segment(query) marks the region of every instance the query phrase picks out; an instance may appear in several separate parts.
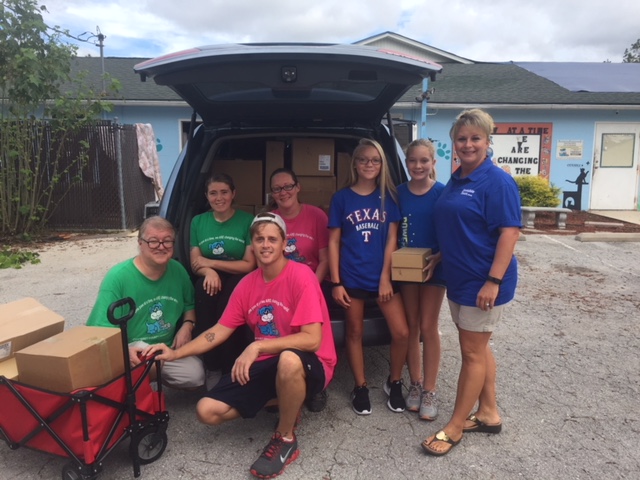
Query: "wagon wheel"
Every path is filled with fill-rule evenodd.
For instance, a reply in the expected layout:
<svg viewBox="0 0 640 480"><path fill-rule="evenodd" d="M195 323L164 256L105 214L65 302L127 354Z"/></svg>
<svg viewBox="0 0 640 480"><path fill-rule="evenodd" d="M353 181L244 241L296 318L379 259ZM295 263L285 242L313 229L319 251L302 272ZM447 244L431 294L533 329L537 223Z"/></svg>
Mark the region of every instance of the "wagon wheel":
<svg viewBox="0 0 640 480"><path fill-rule="evenodd" d="M141 465L152 463L161 457L166 448L168 440L166 432L164 429L160 429L156 427L147 427L132 439L133 445L133 450L138 456Z"/></svg>
<svg viewBox="0 0 640 480"><path fill-rule="evenodd" d="M67 464L62 468L62 480L92 480L98 477L95 474L87 476L81 472L76 463L71 462Z"/></svg>

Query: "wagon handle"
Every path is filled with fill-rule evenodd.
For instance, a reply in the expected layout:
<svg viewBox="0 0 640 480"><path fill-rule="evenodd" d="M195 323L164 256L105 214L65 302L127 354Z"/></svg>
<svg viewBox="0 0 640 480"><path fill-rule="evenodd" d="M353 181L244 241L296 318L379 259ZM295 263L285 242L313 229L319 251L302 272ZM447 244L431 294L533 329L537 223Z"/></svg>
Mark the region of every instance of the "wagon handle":
<svg viewBox="0 0 640 480"><path fill-rule="evenodd" d="M115 326L121 325L131 319L135 313L136 305L134 300L129 297L124 298L114 302L109 305L107 313L107 317L110 323L111 323ZM115 310L121 307L125 307L126 306L130 307L129 308L128 312L121 317L117 318L115 316Z"/></svg>

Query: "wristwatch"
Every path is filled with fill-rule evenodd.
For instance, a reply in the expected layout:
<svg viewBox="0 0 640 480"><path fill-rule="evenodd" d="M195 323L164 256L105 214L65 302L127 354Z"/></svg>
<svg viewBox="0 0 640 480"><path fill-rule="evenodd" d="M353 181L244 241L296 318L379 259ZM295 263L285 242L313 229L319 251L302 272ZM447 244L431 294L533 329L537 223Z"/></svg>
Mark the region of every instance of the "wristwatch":
<svg viewBox="0 0 640 480"><path fill-rule="evenodd" d="M501 279L488 275L486 280L495 284L500 285L502 284L502 279Z"/></svg>

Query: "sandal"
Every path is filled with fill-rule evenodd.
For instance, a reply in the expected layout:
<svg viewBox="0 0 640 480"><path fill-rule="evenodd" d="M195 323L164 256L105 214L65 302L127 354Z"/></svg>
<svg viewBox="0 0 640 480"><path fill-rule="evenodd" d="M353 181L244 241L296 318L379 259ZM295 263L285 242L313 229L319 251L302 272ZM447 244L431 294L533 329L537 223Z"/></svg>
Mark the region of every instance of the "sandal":
<svg viewBox="0 0 640 480"><path fill-rule="evenodd" d="M475 414L470 414L466 420L472 422L474 426L468 427L464 427L462 432L471 432L482 433L497 434L501 432L502 427L502 423L492 424L487 424L478 419Z"/></svg>
<svg viewBox="0 0 640 480"><path fill-rule="evenodd" d="M456 441L452 440L445 432L441 430L436 433L433 437L428 438L423 441L421 445L425 453L435 456L441 456L445 455L450 452L453 447L457 445L461 441L462 437ZM438 450L433 448L434 442L440 442L448 444L448 448L445 450Z"/></svg>

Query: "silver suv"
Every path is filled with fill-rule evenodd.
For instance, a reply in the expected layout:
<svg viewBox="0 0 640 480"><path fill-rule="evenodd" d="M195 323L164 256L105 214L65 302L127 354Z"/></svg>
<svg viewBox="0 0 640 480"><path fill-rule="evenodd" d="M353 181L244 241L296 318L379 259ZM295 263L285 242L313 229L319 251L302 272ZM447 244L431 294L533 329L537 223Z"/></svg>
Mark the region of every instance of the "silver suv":
<svg viewBox="0 0 640 480"><path fill-rule="evenodd" d="M244 209L256 213L267 201L269 175L278 166L292 167L301 178L301 201L327 208L331 193L343 186L345 163L361 137L373 138L382 145L390 161L393 179L398 183L405 181L404 156L395 138L389 110L405 92L428 76L433 79L442 67L429 61L366 46L315 44L239 44L196 48L142 62L133 68L143 81L149 78L176 91L194 110L191 125L195 125L196 113L203 123L190 131L187 145L180 155L169 179L159 209L159 214L172 222L177 228L176 258L189 268L189 235L191 218L208 209L203 190L204 179L214 171L231 173L237 187L236 202ZM389 343L390 336L385 321L373 302L367 309L363 342L366 346ZM344 344L344 311L328 298L335 340L338 345ZM320 162L314 146L319 147ZM308 198L302 196L306 189Z"/></svg>

